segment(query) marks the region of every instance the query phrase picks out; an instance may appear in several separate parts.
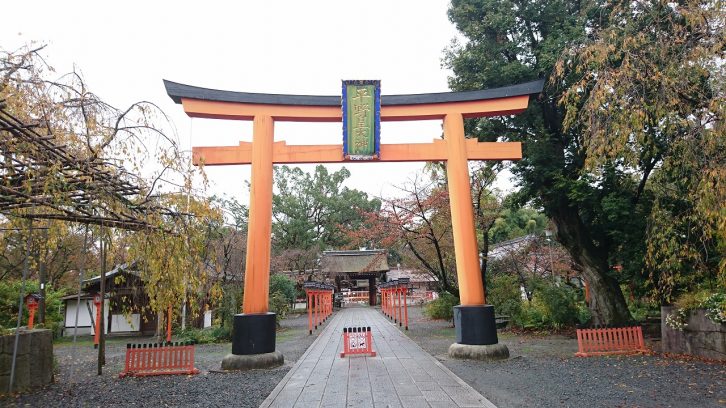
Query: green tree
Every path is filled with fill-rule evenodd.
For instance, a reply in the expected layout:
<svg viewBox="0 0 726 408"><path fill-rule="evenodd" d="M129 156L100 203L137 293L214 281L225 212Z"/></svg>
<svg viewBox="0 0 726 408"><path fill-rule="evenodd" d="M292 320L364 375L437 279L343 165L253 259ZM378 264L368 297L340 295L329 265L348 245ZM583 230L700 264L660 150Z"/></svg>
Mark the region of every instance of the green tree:
<svg viewBox="0 0 726 408"><path fill-rule="evenodd" d="M696 260L722 264L718 257L697 255L719 249L719 231L723 231L723 211L705 210L722 198L723 156L716 140L723 140L722 125L723 95L716 88L723 85L723 8L720 2L606 1L469 1L453 1L448 15L469 41L464 45L453 45L445 59L455 73L450 85L456 90L489 87L538 78L548 79L545 90L525 114L511 118L487 119L467 124L469 132L483 139L504 134L507 139L525 141L524 159L513 168L521 181L520 201L541 205L557 229L557 237L583 269L583 275L591 287L591 307L594 323L619 323L630 318L618 280L644 281L648 269L670 269L666 283L674 271L687 269ZM621 264L623 272L615 276L609 267ZM683 181L680 191L669 186ZM699 228L706 232L693 234Z"/></svg>
<svg viewBox="0 0 726 408"><path fill-rule="evenodd" d="M509 206L501 211L489 231L490 239L491 243L494 244L530 234L540 234L546 229L548 221L544 213L529 207Z"/></svg>
<svg viewBox="0 0 726 408"><path fill-rule="evenodd" d="M278 268L302 271L314 268L320 251L329 248L339 248L347 246L350 242L347 231L359 229L363 224L363 213L380 209L380 201L376 199L369 199L366 193L343 186L344 181L351 175L345 167L330 174L323 165L318 165L313 174L304 172L298 167L291 168L287 166L276 167L274 175L275 191L273 198L273 250Z"/></svg>
<svg viewBox="0 0 726 408"><path fill-rule="evenodd" d="M645 223L645 217L636 188L639 183L633 176L613 168L610 172L598 174L586 171L585 164L588 152L584 147L584 134L577 129L566 128L563 123L566 112L559 102L564 87L574 82L566 78L556 83L550 81L541 97L533 98L527 112L513 117L485 118L466 123L467 133L487 142L500 137L515 141L524 141L524 158L512 168L521 185L519 196L521 202L532 202L543 209L556 226L558 239L569 251L575 261L582 266L583 274L592 289L592 310L595 323L616 323L629 320L630 316L617 279L609 271L626 239L642 251L642 236L622 234L619 230L627 226L642 231ZM585 41L588 32L598 28L600 23L591 2L537 0L531 1L473 0L453 0L449 10L449 17L466 39L466 44L454 44L445 54L445 64L455 72L450 79L450 87L455 90L482 89L549 77L564 48Z"/></svg>
<svg viewBox="0 0 726 408"><path fill-rule="evenodd" d="M726 41L723 31L726 24L726 9L721 1L689 1L671 2L651 0L638 2L612 1L607 24L582 46L571 47L557 66L557 80L577 79L564 93L561 100L566 109L564 126L588 134L583 147L588 151L586 162L588 169L615 168L643 174L634 196L636 200L646 193L653 196L653 209L648 216L646 266L661 302L670 301L674 292L691 289L704 282L714 284L721 273L721 284L726 288L726 263L723 256L726 243L726 187L723 183L726 167L724 127L724 97ZM627 206L611 200L608 204L627 210Z"/></svg>

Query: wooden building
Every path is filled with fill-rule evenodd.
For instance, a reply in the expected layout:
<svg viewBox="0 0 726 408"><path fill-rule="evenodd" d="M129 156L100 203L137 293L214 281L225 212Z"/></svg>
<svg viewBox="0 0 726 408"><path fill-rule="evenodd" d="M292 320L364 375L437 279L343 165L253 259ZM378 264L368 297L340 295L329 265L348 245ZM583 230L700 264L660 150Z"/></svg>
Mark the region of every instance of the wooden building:
<svg viewBox="0 0 726 408"><path fill-rule="evenodd" d="M116 266L113 270L106 273L105 282L106 298L104 302L104 311L105 321L103 325L104 333L111 335L152 335L156 332L157 315L146 308L149 301L143 287L143 283L138 272L126 264ZM80 302L78 300L78 294L73 294L62 298L65 308L63 332L63 336L72 336L77 329L77 335L91 335L95 333L95 327L96 307L93 301L94 295L100 292L100 275L83 281ZM76 329L76 314L79 318Z"/></svg>
<svg viewBox="0 0 726 408"><path fill-rule="evenodd" d="M323 274L332 277L339 292L343 289L358 290L367 290L369 294L369 303L372 307L376 304L377 282L382 282L384 276L389 270L387 259L387 252L384 250L359 250L357 251L324 251L321 261L321 269Z"/></svg>

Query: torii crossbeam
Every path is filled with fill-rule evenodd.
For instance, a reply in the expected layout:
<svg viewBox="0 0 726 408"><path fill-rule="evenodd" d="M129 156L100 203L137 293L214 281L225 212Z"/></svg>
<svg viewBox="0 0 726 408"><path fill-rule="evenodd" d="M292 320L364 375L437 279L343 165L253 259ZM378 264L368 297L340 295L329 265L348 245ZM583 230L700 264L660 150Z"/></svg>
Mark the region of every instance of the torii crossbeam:
<svg viewBox="0 0 726 408"><path fill-rule="evenodd" d="M167 93L190 117L253 121L253 142L242 142L237 146L193 147L194 164L215 165L252 164L251 187L243 313L235 317L235 338L233 344L233 355L250 355L274 352L274 324L272 328L272 346L267 335L264 340L249 333L238 336L241 331L261 330L270 331L268 322L263 327L238 323L238 318L262 320L268 313L268 293L270 266L272 207L273 163L336 163L345 161L342 145L291 145L274 141L274 123L280 121L307 122L338 122L342 120L341 97L267 94L224 91L189 86L164 80ZM497 344L493 309L487 305L480 272L467 160L517 160L522 158L521 144L517 142L481 142L465 138L463 118L519 114L527 108L530 95L540 93L544 84L542 80L499 88L475 91L382 96L380 100L380 117L381 121L443 120L444 138L421 144L380 144L380 158L367 162L446 161L457 271L462 306L454 312L462 324L457 324L457 343L475 345ZM478 327L483 318L487 330Z"/></svg>

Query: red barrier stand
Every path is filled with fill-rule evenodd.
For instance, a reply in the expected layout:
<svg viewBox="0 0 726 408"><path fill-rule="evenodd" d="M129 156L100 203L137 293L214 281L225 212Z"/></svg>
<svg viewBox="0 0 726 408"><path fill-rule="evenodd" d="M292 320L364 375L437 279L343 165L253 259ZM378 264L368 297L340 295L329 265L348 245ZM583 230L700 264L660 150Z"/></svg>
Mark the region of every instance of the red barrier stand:
<svg viewBox="0 0 726 408"><path fill-rule="evenodd" d="M372 333L370 327L353 327L349 328L343 328L343 340L344 350L340 355L341 358L352 355L362 355L360 354L368 355L372 357L376 357L376 353L372 348Z"/></svg>
<svg viewBox="0 0 726 408"><path fill-rule="evenodd" d="M578 351L575 355L579 357L585 357L601 355L624 354L643 352L647 351L640 326L632 327L595 329L577 329Z"/></svg>
<svg viewBox="0 0 726 408"><path fill-rule="evenodd" d="M196 374L200 371L194 367L194 345L190 343L173 343L159 344L154 343L150 344L127 344L124 371L118 376L121 378L128 376L145 376L162 375L185 374Z"/></svg>

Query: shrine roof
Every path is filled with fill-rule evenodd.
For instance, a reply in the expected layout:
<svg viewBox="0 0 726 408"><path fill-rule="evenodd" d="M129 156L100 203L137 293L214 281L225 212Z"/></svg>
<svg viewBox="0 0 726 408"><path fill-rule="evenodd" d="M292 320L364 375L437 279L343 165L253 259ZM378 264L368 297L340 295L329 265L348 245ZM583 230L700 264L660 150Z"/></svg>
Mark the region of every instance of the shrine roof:
<svg viewBox="0 0 726 408"><path fill-rule="evenodd" d="M382 273L388 271L389 267L387 261L387 252L384 250L362 250L358 251L324 251L321 261L321 268L324 273L368 274Z"/></svg>
<svg viewBox="0 0 726 408"><path fill-rule="evenodd" d="M180 104L182 98L221 102L272 105L315 106L341 106L341 95L325 96L277 94L254 93L212 89L187 85L167 80L163 80L167 93L175 103ZM519 84L489 89L457 92L428 93L422 94L381 95L381 106L416 105L477 101L535 94L542 92L544 79Z"/></svg>

